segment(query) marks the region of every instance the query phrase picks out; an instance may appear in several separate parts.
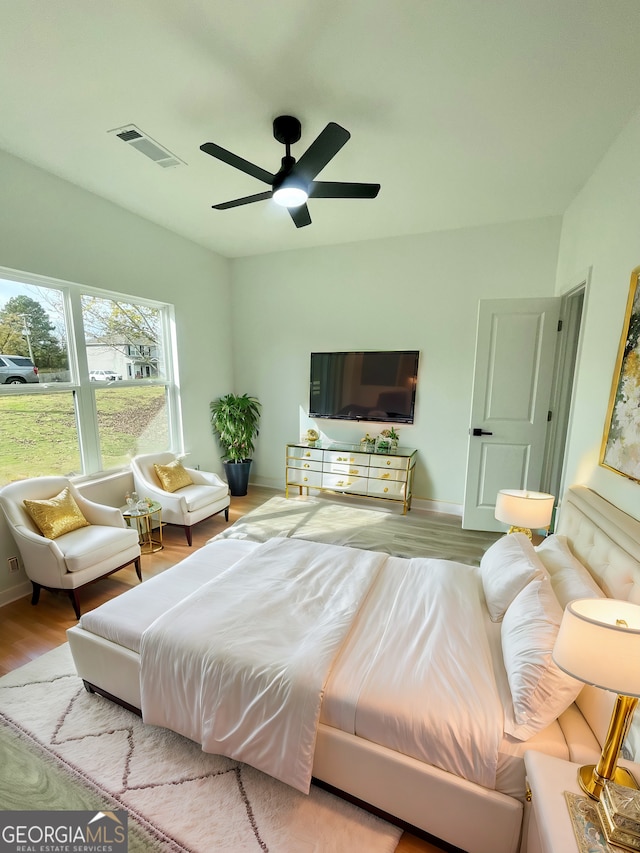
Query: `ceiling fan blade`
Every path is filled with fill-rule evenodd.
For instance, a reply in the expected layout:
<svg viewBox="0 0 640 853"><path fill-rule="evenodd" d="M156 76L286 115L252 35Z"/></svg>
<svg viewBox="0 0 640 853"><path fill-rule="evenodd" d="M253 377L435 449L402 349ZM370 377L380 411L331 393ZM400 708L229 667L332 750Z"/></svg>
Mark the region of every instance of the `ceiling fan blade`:
<svg viewBox="0 0 640 853"><path fill-rule="evenodd" d="M309 188L309 196L316 198L353 198L372 199L376 197L380 189L380 184L336 182L312 182Z"/></svg>
<svg viewBox="0 0 640 853"><path fill-rule="evenodd" d="M271 173L254 164L211 142L201 144L200 149L204 152L215 158L268 184L272 184L275 176Z"/></svg>
<svg viewBox="0 0 640 853"><path fill-rule="evenodd" d="M335 122L330 122L295 164L293 172L308 181L313 180L316 176L338 152L350 138L350 133Z"/></svg>
<svg viewBox="0 0 640 853"><path fill-rule="evenodd" d="M290 214L293 221L297 228L300 228L311 224L311 219L307 205L305 204L294 208L288 208Z"/></svg>
<svg viewBox="0 0 640 853"><path fill-rule="evenodd" d="M214 205L212 207L219 210L224 210L268 199L270 199L272 195L272 191L267 191L262 193L240 198L223 203Z"/></svg>

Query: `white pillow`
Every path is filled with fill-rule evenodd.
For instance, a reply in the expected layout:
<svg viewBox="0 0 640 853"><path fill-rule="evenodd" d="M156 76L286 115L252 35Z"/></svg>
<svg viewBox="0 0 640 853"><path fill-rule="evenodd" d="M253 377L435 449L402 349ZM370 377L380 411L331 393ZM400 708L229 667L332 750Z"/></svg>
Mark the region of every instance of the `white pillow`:
<svg viewBox="0 0 640 853"><path fill-rule="evenodd" d="M606 597L589 572L577 559L571 551L566 537L558 534L554 534L544 539L542 543L535 548L537 554L549 573L553 589L562 609L572 600L584 598Z"/></svg>
<svg viewBox="0 0 640 853"><path fill-rule="evenodd" d="M482 556L480 564L480 571L488 610L492 621L497 622L503 618L505 612L518 593L536 576L546 576L546 571L527 536L521 533L507 534L496 541Z"/></svg>
<svg viewBox="0 0 640 853"><path fill-rule="evenodd" d="M552 659L552 653L562 618L563 611L553 591L550 578L546 576L532 580L516 597L505 613L501 628L503 658L512 695L513 709L513 722L506 716L505 731L519 740L525 740L545 728L570 706L584 685L559 669Z"/></svg>

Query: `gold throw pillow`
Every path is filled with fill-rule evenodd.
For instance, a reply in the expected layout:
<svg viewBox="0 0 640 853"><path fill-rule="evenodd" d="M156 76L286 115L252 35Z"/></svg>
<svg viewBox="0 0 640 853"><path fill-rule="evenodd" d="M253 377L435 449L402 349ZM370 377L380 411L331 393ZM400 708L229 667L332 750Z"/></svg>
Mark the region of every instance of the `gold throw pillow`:
<svg viewBox="0 0 640 853"><path fill-rule="evenodd" d="M65 487L59 494L49 500L23 500L24 506L43 536L50 539L55 539L64 534L89 525L77 504L69 488Z"/></svg>
<svg viewBox="0 0 640 853"><path fill-rule="evenodd" d="M165 491L172 492L189 485L193 484L193 480L182 464L179 460L175 460L167 465L154 464L154 468L162 487Z"/></svg>

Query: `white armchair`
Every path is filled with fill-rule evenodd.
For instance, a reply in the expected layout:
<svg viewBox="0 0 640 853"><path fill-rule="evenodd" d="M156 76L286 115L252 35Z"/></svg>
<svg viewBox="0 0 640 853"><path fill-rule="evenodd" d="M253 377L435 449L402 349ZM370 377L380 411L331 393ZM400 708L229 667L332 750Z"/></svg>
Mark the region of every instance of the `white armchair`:
<svg viewBox="0 0 640 853"><path fill-rule="evenodd" d="M149 497L162 505L162 523L183 526L189 547L192 545L192 527L199 522L224 511L226 522L229 517L229 506L230 502L228 485L217 474L184 467L194 483L183 487L174 492L164 491L153 465L168 465L176 460L176 456L168 451L139 455L133 458L131 464L136 490L141 498Z"/></svg>
<svg viewBox="0 0 640 853"><path fill-rule="evenodd" d="M40 477L11 483L0 490L0 502L23 562L25 571L33 586L32 605L38 604L41 588L68 592L78 620L80 617L79 589L89 583L134 563L138 578L142 581L138 536L136 531L128 528L119 509L89 501L65 477ZM56 496L67 486L89 525L63 534L54 539L47 538L41 533L24 506L23 500L48 500Z"/></svg>

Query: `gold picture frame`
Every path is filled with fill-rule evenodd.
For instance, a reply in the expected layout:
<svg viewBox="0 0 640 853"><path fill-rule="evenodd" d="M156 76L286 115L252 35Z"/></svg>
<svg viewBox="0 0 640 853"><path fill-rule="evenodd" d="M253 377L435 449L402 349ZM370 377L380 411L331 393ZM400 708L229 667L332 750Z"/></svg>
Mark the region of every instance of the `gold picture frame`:
<svg viewBox="0 0 640 853"><path fill-rule="evenodd" d="M632 480L640 483L640 265L632 271L624 321L613 378L600 456L600 465Z"/></svg>

